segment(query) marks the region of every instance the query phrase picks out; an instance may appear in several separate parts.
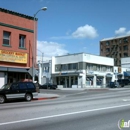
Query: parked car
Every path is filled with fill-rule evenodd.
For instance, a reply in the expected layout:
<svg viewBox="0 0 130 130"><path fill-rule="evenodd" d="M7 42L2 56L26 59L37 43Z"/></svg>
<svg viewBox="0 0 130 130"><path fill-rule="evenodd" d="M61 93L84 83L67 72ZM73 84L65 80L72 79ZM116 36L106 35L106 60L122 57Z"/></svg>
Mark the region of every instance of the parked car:
<svg viewBox="0 0 130 130"><path fill-rule="evenodd" d="M33 97L38 95L38 93L36 89L36 87L33 82L15 82L17 83L7 84L6 84L0 88L0 103L3 103L7 100L12 99L22 98L27 100L25 101L31 101Z"/></svg>
<svg viewBox="0 0 130 130"><path fill-rule="evenodd" d="M120 86L118 82L109 82L107 85L107 87L112 88L116 88Z"/></svg>
<svg viewBox="0 0 130 130"><path fill-rule="evenodd" d="M124 85L129 85L130 84L130 80L128 79L118 79L117 81L121 86L122 87L126 86Z"/></svg>
<svg viewBox="0 0 130 130"><path fill-rule="evenodd" d="M40 89L57 89L57 85L50 83L46 83L42 85L40 85Z"/></svg>

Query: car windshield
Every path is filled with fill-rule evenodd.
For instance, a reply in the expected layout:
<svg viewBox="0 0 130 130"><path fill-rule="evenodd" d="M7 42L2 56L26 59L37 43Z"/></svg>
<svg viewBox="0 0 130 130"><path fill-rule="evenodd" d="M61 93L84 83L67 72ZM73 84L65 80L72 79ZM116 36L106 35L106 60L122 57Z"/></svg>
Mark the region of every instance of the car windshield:
<svg viewBox="0 0 130 130"><path fill-rule="evenodd" d="M3 85L0 89L9 89L10 88L10 84L7 84Z"/></svg>

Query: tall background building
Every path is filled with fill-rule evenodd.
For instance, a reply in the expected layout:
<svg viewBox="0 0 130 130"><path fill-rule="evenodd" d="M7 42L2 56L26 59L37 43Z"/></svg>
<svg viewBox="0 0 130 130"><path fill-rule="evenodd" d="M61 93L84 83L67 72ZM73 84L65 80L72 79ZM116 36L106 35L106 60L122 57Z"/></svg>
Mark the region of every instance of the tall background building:
<svg viewBox="0 0 130 130"><path fill-rule="evenodd" d="M114 65L117 66L121 66L121 58L128 57L130 57L130 35L126 35L124 36L120 36L111 38L107 38L100 41L100 55L103 56L114 58Z"/></svg>

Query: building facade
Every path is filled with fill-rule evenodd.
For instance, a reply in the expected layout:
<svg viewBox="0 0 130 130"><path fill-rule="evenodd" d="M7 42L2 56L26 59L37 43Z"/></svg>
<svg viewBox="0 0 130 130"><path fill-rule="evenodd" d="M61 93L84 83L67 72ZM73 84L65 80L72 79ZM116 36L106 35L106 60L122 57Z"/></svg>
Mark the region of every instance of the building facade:
<svg viewBox="0 0 130 130"><path fill-rule="evenodd" d="M121 67L126 69L126 71L124 71L124 78L126 78L130 79L130 57L125 57L127 58L121 58Z"/></svg>
<svg viewBox="0 0 130 130"><path fill-rule="evenodd" d="M83 53L79 53L75 54L72 54L61 56L52 57L51 68L52 69L51 74L51 78L53 82L54 83L58 85L58 87L71 88L76 88L99 87L106 87L106 84L111 81L114 81L115 79L114 73L113 72L114 64L114 60L115 59L106 57L94 55Z"/></svg>
<svg viewBox="0 0 130 130"><path fill-rule="evenodd" d="M18 13L19 12L14 12L6 9L0 8L0 80L2 81L0 84L0 86L6 83L11 83L17 81L28 79L32 78L31 77L28 73L28 71L32 65L32 59L34 59L34 63L36 63L36 51L37 47L36 42L33 41L34 37L34 19L33 17ZM37 18L35 21L37 25L37 20ZM36 29L37 31L37 26L36 27L35 31ZM32 56L34 53L34 57ZM32 48L34 47L35 49Z"/></svg>
<svg viewBox="0 0 130 130"><path fill-rule="evenodd" d="M121 58L128 57L130 56L130 35L125 35L127 36L122 36L110 38L107 38L100 41L100 55L103 56L114 58L114 65L117 66L121 66Z"/></svg>

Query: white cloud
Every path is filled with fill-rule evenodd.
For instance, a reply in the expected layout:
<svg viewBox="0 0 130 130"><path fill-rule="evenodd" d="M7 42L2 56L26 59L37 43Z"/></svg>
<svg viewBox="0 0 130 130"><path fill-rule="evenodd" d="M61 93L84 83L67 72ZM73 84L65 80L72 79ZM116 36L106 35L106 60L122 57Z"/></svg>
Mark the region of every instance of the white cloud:
<svg viewBox="0 0 130 130"><path fill-rule="evenodd" d="M121 35L126 33L126 28L124 27L122 27L117 30L115 30L115 34L117 35Z"/></svg>
<svg viewBox="0 0 130 130"><path fill-rule="evenodd" d="M130 35L130 31L129 32L128 30L127 35Z"/></svg>
<svg viewBox="0 0 130 130"><path fill-rule="evenodd" d="M51 59L52 56L58 56L63 55L68 53L68 51L64 49L65 45L64 44L60 44L55 42L40 41L37 42L37 49L38 51L37 52L38 56L42 57L41 56L43 51L44 55L44 61L47 60Z"/></svg>
<svg viewBox="0 0 130 130"><path fill-rule="evenodd" d="M67 36L62 36L54 37L56 36L50 38L53 39L57 40L62 39L73 39L82 38L80 39L87 38L94 38L98 36L97 30L92 26L90 25L84 25L86 26L81 26L77 28L77 30L72 33L73 34L70 34L71 30L68 30L66 33Z"/></svg>
<svg viewBox="0 0 130 130"><path fill-rule="evenodd" d="M72 33L72 36L75 38L94 38L98 36L97 31L95 28L89 25L85 25L85 26L78 27L76 31Z"/></svg>
<svg viewBox="0 0 130 130"><path fill-rule="evenodd" d="M125 27L121 27L117 30L115 30L115 34L118 36L123 35L130 35L130 31L126 31L126 28Z"/></svg>

